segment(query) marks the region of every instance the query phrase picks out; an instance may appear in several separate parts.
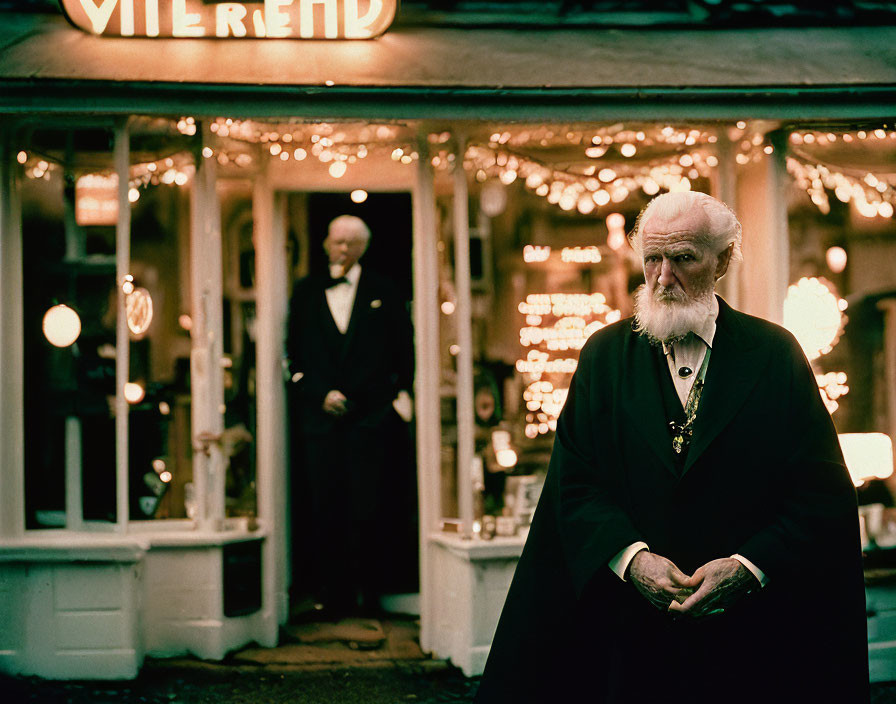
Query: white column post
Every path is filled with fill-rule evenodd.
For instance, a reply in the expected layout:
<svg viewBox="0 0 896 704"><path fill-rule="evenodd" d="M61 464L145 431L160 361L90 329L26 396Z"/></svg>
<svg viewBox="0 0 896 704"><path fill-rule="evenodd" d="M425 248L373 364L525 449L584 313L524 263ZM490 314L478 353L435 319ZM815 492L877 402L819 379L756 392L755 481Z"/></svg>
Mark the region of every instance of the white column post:
<svg viewBox="0 0 896 704"><path fill-rule="evenodd" d="M257 330L256 345L257 401L257 460L258 514L268 534L263 546L263 598L264 608L271 616L265 620L272 626L264 645L274 646L277 642L277 624L286 622L288 615L287 576L287 451L288 423L282 364L284 352L288 281L286 246L285 200L273 194L268 173L268 159L260 152L262 165L254 181L252 209L255 230Z"/></svg>
<svg viewBox="0 0 896 704"><path fill-rule="evenodd" d="M743 247L744 251L742 295L742 311L780 323L783 315L783 303L787 290L789 275L789 233L787 215L787 177L784 165L785 138L773 140L775 152L771 155L765 155L757 162L751 162L740 169L736 191L736 212L743 227Z"/></svg>
<svg viewBox="0 0 896 704"><path fill-rule="evenodd" d="M719 163L711 178L712 195L725 203L736 212L738 211L737 196L737 170L734 145L722 129L717 132L716 155ZM740 308L742 296L742 264L738 262L732 262L725 276L719 282L717 288L718 293L734 308Z"/></svg>
<svg viewBox="0 0 896 704"><path fill-rule="evenodd" d="M459 135L454 166L454 253L457 329L459 352L457 356L457 374L456 409L458 436L457 461L458 503L463 538L472 537L473 511L473 488L471 474L475 448L473 356L469 221L469 206L467 177L463 165L466 146L464 137Z"/></svg>
<svg viewBox="0 0 896 704"><path fill-rule="evenodd" d="M421 135L418 145L417 180L413 194L413 253L414 313L416 361L415 391L419 512L421 647L428 652L433 649L433 633L435 615L430 540L430 534L438 530L441 511L440 498L441 449L440 386L438 308L438 261L434 177L429 157L429 147L425 135Z"/></svg>
<svg viewBox="0 0 896 704"><path fill-rule="evenodd" d="M21 535L24 531L24 454L23 309L22 249L21 208L17 175L18 165L15 161L16 145L12 143L13 129L0 125L0 367L4 371L0 377L0 459L3 469L0 479L0 535L8 537Z"/></svg>
<svg viewBox="0 0 896 704"><path fill-rule="evenodd" d="M116 530L126 533L129 514L129 459L128 455L129 409L124 393L125 385L129 380L130 343L125 304L125 295L122 288L130 269L130 227L131 223L130 202L128 197L130 148L127 120L123 119L116 124L114 134L114 161L118 182L118 215L116 229L116 274L117 296L115 425L116 431Z"/></svg>
<svg viewBox="0 0 896 704"><path fill-rule="evenodd" d="M223 349L222 276L220 213L216 191L216 161L197 155L196 171L192 188L190 257L191 270L192 317L191 382L193 389L193 416L194 460L193 475L197 505L197 524L200 530L219 530L223 529L226 461L218 439L224 428L223 418L224 408L222 357ZM203 139L207 138L207 126L203 125Z"/></svg>

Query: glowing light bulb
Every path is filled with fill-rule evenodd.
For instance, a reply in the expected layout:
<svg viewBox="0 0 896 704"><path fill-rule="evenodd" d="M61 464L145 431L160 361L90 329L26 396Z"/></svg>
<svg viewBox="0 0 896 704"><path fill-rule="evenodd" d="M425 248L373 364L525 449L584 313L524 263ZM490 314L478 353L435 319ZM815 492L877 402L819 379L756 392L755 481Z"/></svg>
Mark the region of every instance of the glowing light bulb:
<svg viewBox="0 0 896 704"><path fill-rule="evenodd" d="M606 218L606 222L608 229L624 229L625 225L625 220L624 216L620 213L610 213Z"/></svg>
<svg viewBox="0 0 896 704"><path fill-rule="evenodd" d="M496 459L498 464L503 468L513 468L517 463L518 458L516 452L510 448L504 448L496 452Z"/></svg>
<svg viewBox="0 0 896 704"><path fill-rule="evenodd" d="M81 331L81 322L77 312L64 304L59 304L50 308L44 315L42 326L44 334L48 341L56 347L67 347L73 344L79 336Z"/></svg>
<svg viewBox="0 0 896 704"><path fill-rule="evenodd" d="M351 192L350 197L353 202L358 204L362 203L366 201L368 197L368 193L362 189L356 189Z"/></svg>
<svg viewBox="0 0 896 704"><path fill-rule="evenodd" d="M136 404L142 401L145 396L145 390L140 384L133 382L127 382L124 386L124 396L128 403L132 404Z"/></svg>
<svg viewBox="0 0 896 704"><path fill-rule="evenodd" d="M825 255L828 268L834 273L840 273L844 270L847 263L847 252L841 247L837 246L833 246L828 248Z"/></svg>
<svg viewBox="0 0 896 704"><path fill-rule="evenodd" d="M605 205L610 202L611 198L609 192L605 190L601 189L593 193L592 197L595 203L599 206Z"/></svg>
<svg viewBox="0 0 896 704"><path fill-rule="evenodd" d="M347 167L346 162L338 161L334 161L330 166L328 170L331 177L336 178L341 178L346 173Z"/></svg>

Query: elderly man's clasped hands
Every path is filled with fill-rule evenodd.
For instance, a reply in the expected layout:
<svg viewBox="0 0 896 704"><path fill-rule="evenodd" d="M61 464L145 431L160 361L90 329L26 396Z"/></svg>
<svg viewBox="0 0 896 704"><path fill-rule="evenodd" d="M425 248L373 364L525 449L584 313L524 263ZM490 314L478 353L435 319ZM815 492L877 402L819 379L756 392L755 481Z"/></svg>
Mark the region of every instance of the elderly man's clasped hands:
<svg viewBox="0 0 896 704"><path fill-rule="evenodd" d="M636 588L651 604L674 615L688 615L694 618L700 618L721 614L759 584L758 581L741 562L733 558L716 559L700 567L690 576L686 575L669 559L642 549L631 561L628 575Z"/></svg>

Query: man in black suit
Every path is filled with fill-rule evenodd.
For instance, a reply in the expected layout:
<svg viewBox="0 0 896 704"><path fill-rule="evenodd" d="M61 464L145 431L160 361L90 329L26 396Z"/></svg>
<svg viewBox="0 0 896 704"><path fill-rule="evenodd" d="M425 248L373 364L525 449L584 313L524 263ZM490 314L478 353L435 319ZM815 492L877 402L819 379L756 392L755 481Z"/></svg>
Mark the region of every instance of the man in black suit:
<svg viewBox="0 0 896 704"><path fill-rule="evenodd" d="M633 249L642 259L646 283L636 294L635 316L596 332L584 347L559 424L545 487L499 623L475 702L705 702L835 702L843 704L868 701L868 669L863 580L855 493L841 455L835 428L821 400L815 378L797 342L787 331L769 322L733 310L714 293L715 284L740 251L741 227L728 207L703 193L662 194L644 209L632 234Z"/></svg>
<svg viewBox="0 0 896 704"><path fill-rule="evenodd" d="M377 606L377 560L384 536L380 532L382 497L396 485L395 476L390 477L389 434L399 412L406 421L410 420L410 395L413 372L412 332L407 308L391 280L359 265L369 243L370 231L360 218L344 215L331 221L324 244L329 262L329 275L310 275L296 283L290 303L287 346L292 384L293 452L301 461L301 471L294 479L305 515L294 515L299 541L310 547L308 564L298 565L293 580L311 587L319 605L336 616Z"/></svg>

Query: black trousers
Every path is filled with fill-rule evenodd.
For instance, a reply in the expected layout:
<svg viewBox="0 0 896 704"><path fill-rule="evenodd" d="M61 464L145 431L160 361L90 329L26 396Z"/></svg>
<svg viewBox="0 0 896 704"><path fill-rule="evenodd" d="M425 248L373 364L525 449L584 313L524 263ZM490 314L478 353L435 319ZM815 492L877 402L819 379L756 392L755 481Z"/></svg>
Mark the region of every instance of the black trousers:
<svg viewBox="0 0 896 704"><path fill-rule="evenodd" d="M304 514L292 517L298 529L295 533L295 552L304 558L301 564L294 565L294 581L334 608L353 608L359 599L370 600L378 596L380 581L379 567L382 547L387 538L379 528L384 522L382 511L384 492L390 491L385 472L387 446L382 428L365 426L344 421L326 433L302 433L300 492L305 491L306 496L299 496L294 507Z"/></svg>

